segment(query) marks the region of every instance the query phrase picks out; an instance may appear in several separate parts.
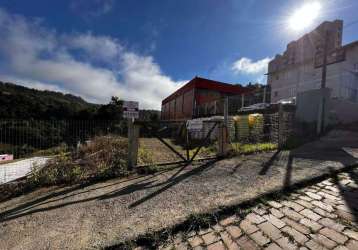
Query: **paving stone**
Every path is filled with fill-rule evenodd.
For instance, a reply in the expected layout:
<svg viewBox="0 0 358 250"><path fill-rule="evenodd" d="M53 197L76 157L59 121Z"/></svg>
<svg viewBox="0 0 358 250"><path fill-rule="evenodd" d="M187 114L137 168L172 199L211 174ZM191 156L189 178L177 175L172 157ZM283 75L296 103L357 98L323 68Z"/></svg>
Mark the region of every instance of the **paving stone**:
<svg viewBox="0 0 358 250"><path fill-rule="evenodd" d="M309 209L312 209L313 207L313 205L309 202L305 200L300 199L296 199L298 200L295 200L295 202Z"/></svg>
<svg viewBox="0 0 358 250"><path fill-rule="evenodd" d="M299 250L310 250L308 248L304 247L300 247Z"/></svg>
<svg viewBox="0 0 358 250"><path fill-rule="evenodd" d="M245 219L246 220L241 221L240 223L240 227L245 233L250 234L251 234L259 230L258 227L253 224L249 221Z"/></svg>
<svg viewBox="0 0 358 250"><path fill-rule="evenodd" d="M259 246L263 246L269 243L270 241L270 239L265 236L261 231L258 231L250 235L250 238L252 238L256 244L261 245Z"/></svg>
<svg viewBox="0 0 358 250"><path fill-rule="evenodd" d="M238 245L227 232L221 232L220 234L221 238L226 246L229 250L236 250L240 249Z"/></svg>
<svg viewBox="0 0 358 250"><path fill-rule="evenodd" d="M353 239L358 241L358 232L356 231L351 230L349 229L345 229L343 232L343 234L347 235L348 237L353 238Z"/></svg>
<svg viewBox="0 0 358 250"><path fill-rule="evenodd" d="M345 245L348 249L353 250L357 250L358 248L358 241L353 240L349 240L347 244Z"/></svg>
<svg viewBox="0 0 358 250"><path fill-rule="evenodd" d="M265 222L257 226L265 233L263 234L265 234L271 238L271 239L276 240L281 237L282 237L281 231L272 224L269 222Z"/></svg>
<svg viewBox="0 0 358 250"><path fill-rule="evenodd" d="M305 216L306 217L315 221L317 221L322 218L321 216L314 212L308 209L305 209L301 211L300 214Z"/></svg>
<svg viewBox="0 0 358 250"><path fill-rule="evenodd" d="M352 213L352 211L350 207L344 204L342 204L337 206L336 205L336 209L342 210L349 213Z"/></svg>
<svg viewBox="0 0 358 250"><path fill-rule="evenodd" d="M322 228L323 226L316 222L312 220L305 218L304 218L299 221L299 222L304 225L311 229L314 232L316 232Z"/></svg>
<svg viewBox="0 0 358 250"><path fill-rule="evenodd" d="M198 233L198 235L203 235L213 231L213 229L211 228L204 228L206 229L201 229Z"/></svg>
<svg viewBox="0 0 358 250"><path fill-rule="evenodd" d="M280 218L284 217L284 214L280 212L280 211L274 208L271 208L270 211L271 214L280 219Z"/></svg>
<svg viewBox="0 0 358 250"><path fill-rule="evenodd" d="M191 247L195 247L200 245L204 243L204 241L200 238L202 237L196 236L190 238L189 237L188 242Z"/></svg>
<svg viewBox="0 0 358 250"><path fill-rule="evenodd" d="M313 250L325 250L329 249L324 246L313 240L309 240L309 241L304 244L310 249Z"/></svg>
<svg viewBox="0 0 358 250"><path fill-rule="evenodd" d="M242 233L241 229L237 226L232 225L225 228L225 229L234 239L239 238L242 234Z"/></svg>
<svg viewBox="0 0 358 250"><path fill-rule="evenodd" d="M337 247L337 243L329 239L325 236L320 234L310 234L310 237L314 240L321 245L322 245L329 249L333 249L336 245Z"/></svg>
<svg viewBox="0 0 358 250"><path fill-rule="evenodd" d="M297 212L299 212L305 208L297 203L290 201L283 201L282 204L286 206L291 208Z"/></svg>
<svg viewBox="0 0 358 250"><path fill-rule="evenodd" d="M285 223L280 219L279 219L273 215L271 214L267 214L269 215L264 215L264 218L271 223L276 227L280 229L281 228L285 226Z"/></svg>
<svg viewBox="0 0 358 250"><path fill-rule="evenodd" d="M204 250L206 249L202 246L198 246L194 248L192 249L194 250ZM169 249L172 250L176 248L171 248L173 249Z"/></svg>
<svg viewBox="0 0 358 250"><path fill-rule="evenodd" d="M326 198L333 200L337 200L338 198L336 196L329 194L326 192L320 191L322 192L318 192L317 194Z"/></svg>
<svg viewBox="0 0 358 250"><path fill-rule="evenodd" d="M311 201L314 200L310 197L305 195L302 195L297 198L307 201Z"/></svg>
<svg viewBox="0 0 358 250"><path fill-rule="evenodd" d="M338 232L342 231L344 230L345 226L339 223L337 223L331 219L329 218L322 218L322 219L318 221L322 225L337 231Z"/></svg>
<svg viewBox="0 0 358 250"><path fill-rule="evenodd" d="M213 229L214 230L218 232L220 232L224 230L224 227L223 227L219 224L218 223L216 224L212 227Z"/></svg>
<svg viewBox="0 0 358 250"><path fill-rule="evenodd" d="M333 200L325 198L324 197L323 202L332 206L333 207L337 206L338 205L342 204L342 202L335 200Z"/></svg>
<svg viewBox="0 0 358 250"><path fill-rule="evenodd" d="M334 247L334 250L350 250L346 247L341 245L339 247L338 245L335 249Z"/></svg>
<svg viewBox="0 0 358 250"><path fill-rule="evenodd" d="M187 233L187 237L192 237L196 235L196 232L194 231L189 231L191 232Z"/></svg>
<svg viewBox="0 0 358 250"><path fill-rule="evenodd" d="M280 211L285 215L294 220L299 221L301 219L305 217L303 216L292 209L285 207L283 209L282 207Z"/></svg>
<svg viewBox="0 0 358 250"><path fill-rule="evenodd" d="M305 194L311 198L315 200L321 200L322 198L323 197L319 195L311 192L306 192Z"/></svg>
<svg viewBox="0 0 358 250"><path fill-rule="evenodd" d="M266 221L266 219L261 216L254 213L249 213L246 217L246 219L250 221L255 224L259 224Z"/></svg>
<svg viewBox="0 0 358 250"><path fill-rule="evenodd" d="M240 237L237 241L238 245L243 249L249 249L251 250L260 249L255 242L246 236L244 236Z"/></svg>
<svg viewBox="0 0 358 250"><path fill-rule="evenodd" d="M205 244L208 245L213 243L219 240L219 238L216 232L212 232L204 235L202 235L202 239L203 239Z"/></svg>
<svg viewBox="0 0 358 250"><path fill-rule="evenodd" d="M183 242L179 244L174 246L174 249L179 250L188 250L189 248L187 244Z"/></svg>
<svg viewBox="0 0 358 250"><path fill-rule="evenodd" d="M331 205L324 203L320 201L315 201L317 200L313 201L312 200L312 204L328 212L333 212L334 210L334 209Z"/></svg>
<svg viewBox="0 0 358 250"><path fill-rule="evenodd" d="M289 238L285 237L283 237L279 239L276 242L281 248L286 249L296 249L298 248L296 243L292 242Z"/></svg>
<svg viewBox="0 0 358 250"><path fill-rule="evenodd" d="M339 210L336 210L336 216L338 215L340 217L348 221L352 222L356 220L355 216L351 213L341 210L337 209ZM328 214L327 217L329 217Z"/></svg>
<svg viewBox="0 0 358 250"><path fill-rule="evenodd" d="M281 230L286 233L292 236L296 242L301 243L299 244L304 244L305 242L309 240L305 235L299 232L293 228L288 226L285 227L281 229Z"/></svg>
<svg viewBox="0 0 358 250"><path fill-rule="evenodd" d="M330 213L326 211L316 207L317 208L312 209L314 210L312 211L318 214L323 217L327 217L333 219L334 219L338 217L337 214L333 213Z"/></svg>
<svg viewBox="0 0 358 250"><path fill-rule="evenodd" d="M273 201L268 201L267 203L272 207L278 209L276 208L281 208L283 205L277 202L272 200Z"/></svg>
<svg viewBox="0 0 358 250"><path fill-rule="evenodd" d="M307 227L288 218L283 218L282 220L288 225L300 232L304 234L309 234L310 232L309 228L307 228Z"/></svg>
<svg viewBox="0 0 358 250"><path fill-rule="evenodd" d="M234 215L232 216L231 216L222 220L219 222L222 226L226 226L230 224L232 224L238 221L238 218Z"/></svg>
<svg viewBox="0 0 358 250"><path fill-rule="evenodd" d="M265 249L266 250L279 250L283 249L276 244L276 243L272 243L268 245Z"/></svg>
<svg viewBox="0 0 358 250"><path fill-rule="evenodd" d="M324 189L329 190L335 193L340 194L340 190L338 188L331 186L325 186Z"/></svg>
<svg viewBox="0 0 358 250"><path fill-rule="evenodd" d="M225 246L224 246L223 242L219 241L220 242L217 242L207 246L207 249L210 250L225 250Z"/></svg>
<svg viewBox="0 0 358 250"><path fill-rule="evenodd" d="M348 237L336 231L326 227L326 228L321 229L319 232L321 234L338 243L343 244L348 240Z"/></svg>
<svg viewBox="0 0 358 250"><path fill-rule="evenodd" d="M259 215L262 216L268 213L266 209L264 209L256 207L256 208L253 209L254 212Z"/></svg>
<svg viewBox="0 0 358 250"><path fill-rule="evenodd" d="M334 185L332 181L333 180L326 180L322 182L324 185L330 186Z"/></svg>

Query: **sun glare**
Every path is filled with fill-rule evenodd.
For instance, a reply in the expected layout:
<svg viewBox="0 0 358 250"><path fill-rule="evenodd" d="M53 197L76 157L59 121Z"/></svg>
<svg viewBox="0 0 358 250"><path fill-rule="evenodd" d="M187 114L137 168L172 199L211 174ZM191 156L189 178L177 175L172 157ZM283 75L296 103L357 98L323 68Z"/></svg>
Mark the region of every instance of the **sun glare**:
<svg viewBox="0 0 358 250"><path fill-rule="evenodd" d="M302 30L310 26L319 15L320 13L321 8L321 4L318 2L310 2L312 3L307 3L293 13L291 17L289 19L289 25L290 29L298 31Z"/></svg>

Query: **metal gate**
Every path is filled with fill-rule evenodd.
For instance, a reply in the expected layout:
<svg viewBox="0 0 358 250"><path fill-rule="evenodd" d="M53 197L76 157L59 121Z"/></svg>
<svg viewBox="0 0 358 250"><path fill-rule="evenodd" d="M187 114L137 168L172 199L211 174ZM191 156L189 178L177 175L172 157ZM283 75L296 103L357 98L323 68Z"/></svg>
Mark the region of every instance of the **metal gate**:
<svg viewBox="0 0 358 250"><path fill-rule="evenodd" d="M215 159L217 156L216 147L217 149L217 136L215 135L219 127L220 121L216 121L210 122L208 131L201 131L202 136L199 138L194 135L194 131L188 130L186 121L152 122L142 122L138 121L134 123L139 126L139 133L138 166L160 165L189 164L196 161Z"/></svg>

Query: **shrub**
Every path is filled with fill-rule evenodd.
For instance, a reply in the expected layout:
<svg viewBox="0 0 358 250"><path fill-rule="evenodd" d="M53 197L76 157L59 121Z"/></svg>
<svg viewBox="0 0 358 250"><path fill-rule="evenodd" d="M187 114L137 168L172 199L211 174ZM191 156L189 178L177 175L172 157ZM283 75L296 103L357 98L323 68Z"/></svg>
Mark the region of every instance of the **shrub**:
<svg viewBox="0 0 358 250"><path fill-rule="evenodd" d="M58 155L49 161L44 167L34 166L33 167L32 173L29 178L29 182L36 186L47 185L54 185L66 183L70 183L71 184L86 180L95 179L103 179L121 176L126 176L129 174L127 170L127 139L107 136L105 137L96 137L88 144L80 146L77 153L70 153L63 151Z"/></svg>

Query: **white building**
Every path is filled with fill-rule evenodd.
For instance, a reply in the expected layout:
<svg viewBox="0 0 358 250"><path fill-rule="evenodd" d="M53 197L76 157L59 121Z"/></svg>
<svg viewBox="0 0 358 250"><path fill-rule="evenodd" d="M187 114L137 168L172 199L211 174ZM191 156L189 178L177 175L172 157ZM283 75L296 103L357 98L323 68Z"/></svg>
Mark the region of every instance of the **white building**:
<svg viewBox="0 0 358 250"><path fill-rule="evenodd" d="M343 21L339 20L331 22L324 22L313 31L305 35L296 41L294 41L287 45L287 49L282 55L278 55L269 63L268 74L268 83L271 87L271 102L275 103L281 100L293 98L300 92L312 89L316 89L321 88L323 54L323 48L327 36L328 59L326 87L332 89L331 96L335 98L347 100L358 103L358 41L342 46L342 33Z"/></svg>

